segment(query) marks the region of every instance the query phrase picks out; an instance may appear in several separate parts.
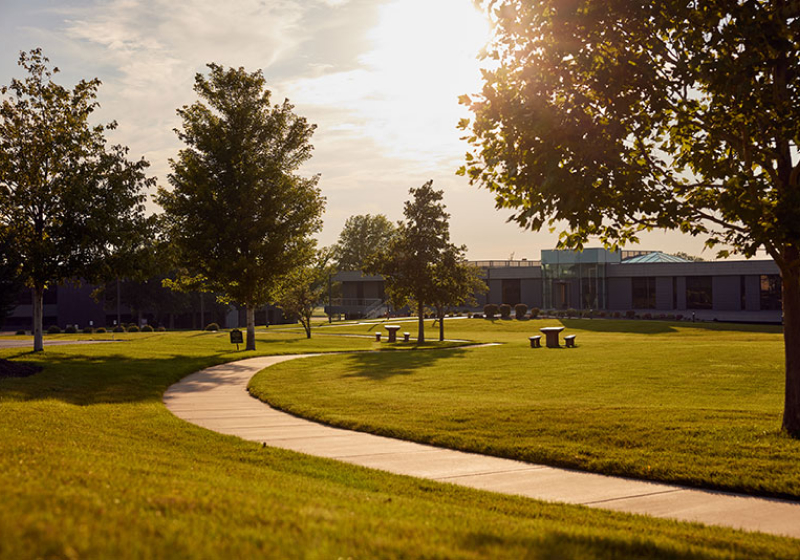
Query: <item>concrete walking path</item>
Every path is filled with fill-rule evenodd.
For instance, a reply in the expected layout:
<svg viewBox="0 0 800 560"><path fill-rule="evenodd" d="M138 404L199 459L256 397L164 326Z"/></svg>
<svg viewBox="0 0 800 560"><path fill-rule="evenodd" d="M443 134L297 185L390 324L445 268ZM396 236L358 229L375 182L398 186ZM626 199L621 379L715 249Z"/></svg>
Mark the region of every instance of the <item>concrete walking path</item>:
<svg viewBox="0 0 800 560"><path fill-rule="evenodd" d="M579 504L611 510L722 526L800 538L800 502L754 497L581 472L450 450L358 432L329 427L278 411L249 395L247 385L251 377L264 368L289 360L316 355L303 355L258 357L213 367L192 374L168 388L163 398L168 409L179 418L214 431L285 449L386 471L497 492L519 495L541 500Z"/></svg>

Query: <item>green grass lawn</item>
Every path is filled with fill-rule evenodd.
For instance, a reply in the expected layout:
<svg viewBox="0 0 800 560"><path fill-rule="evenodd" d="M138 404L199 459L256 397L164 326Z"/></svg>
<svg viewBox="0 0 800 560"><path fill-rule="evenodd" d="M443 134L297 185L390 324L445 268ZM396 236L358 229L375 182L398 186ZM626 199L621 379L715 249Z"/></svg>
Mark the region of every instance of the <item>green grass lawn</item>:
<svg viewBox="0 0 800 560"><path fill-rule="evenodd" d="M800 498L800 442L779 432L783 400L783 341L779 328L742 325L674 323L654 321L565 320L566 331L577 335L577 349L530 349L527 337L555 321L491 321L474 319L445 321L448 337L505 343L495 347L406 354L367 354L318 358L282 364L259 374L253 381L252 392L280 408L330 424L449 447L529 461L598 472L767 495ZM382 328L379 324L336 328L337 332L369 332Z"/></svg>
<svg viewBox="0 0 800 560"><path fill-rule="evenodd" d="M0 558L350 558L797 558L800 548L798 541L503 496L377 472L271 448L210 432L177 419L161 404L162 391L186 374L211 365L256 354L233 351L225 333L187 333L124 334L122 343L51 347L37 356L17 350L0 350L0 357L42 364L45 370L29 378L0 380ZM318 336L308 341L299 334L260 331L258 353L278 354L317 351L362 350L377 347L370 339ZM391 353L441 360L439 351ZM414 372L397 372L411 380Z"/></svg>

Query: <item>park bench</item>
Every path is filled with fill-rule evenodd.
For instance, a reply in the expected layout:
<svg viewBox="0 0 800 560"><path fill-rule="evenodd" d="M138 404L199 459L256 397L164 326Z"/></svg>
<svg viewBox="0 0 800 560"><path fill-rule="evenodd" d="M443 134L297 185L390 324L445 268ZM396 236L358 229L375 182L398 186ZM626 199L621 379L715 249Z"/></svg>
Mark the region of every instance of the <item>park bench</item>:
<svg viewBox="0 0 800 560"><path fill-rule="evenodd" d="M407 343L410 341L410 333L408 332L404 332L404 342Z"/></svg>
<svg viewBox="0 0 800 560"><path fill-rule="evenodd" d="M529 337L531 348L537 348L541 347L541 336L539 335L535 335L537 336L533 336Z"/></svg>
<svg viewBox="0 0 800 560"><path fill-rule="evenodd" d="M576 335L572 334L574 335L568 335L564 337L566 347L575 347L575 341Z"/></svg>

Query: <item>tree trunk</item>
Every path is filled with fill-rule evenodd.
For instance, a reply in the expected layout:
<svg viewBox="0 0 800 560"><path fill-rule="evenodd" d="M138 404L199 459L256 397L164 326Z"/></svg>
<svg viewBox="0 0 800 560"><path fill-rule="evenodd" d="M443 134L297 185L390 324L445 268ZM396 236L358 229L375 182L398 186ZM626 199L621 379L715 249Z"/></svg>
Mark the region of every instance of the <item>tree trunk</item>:
<svg viewBox="0 0 800 560"><path fill-rule="evenodd" d="M199 296L200 310L200 327L203 328L205 327L204 318L205 314L204 305L204 301L203 292L200 292Z"/></svg>
<svg viewBox="0 0 800 560"><path fill-rule="evenodd" d="M785 402L782 428L795 437L800 437L800 270L793 268L788 270L781 270L782 282L782 295L783 325L785 348Z"/></svg>
<svg viewBox="0 0 800 560"><path fill-rule="evenodd" d="M444 308L439 308L441 309L437 309L438 313L439 321L439 341L442 342L444 341Z"/></svg>
<svg viewBox="0 0 800 560"><path fill-rule="evenodd" d="M254 307L248 305L246 308L246 321L247 325L246 338L246 346L245 350L256 350L255 337L255 311Z"/></svg>
<svg viewBox="0 0 800 560"><path fill-rule="evenodd" d="M425 341L424 328L424 306L422 302L418 302L418 332L417 343L422 345Z"/></svg>
<svg viewBox="0 0 800 560"><path fill-rule="evenodd" d="M44 286L37 286L32 289L33 301L33 326L34 346L33 351L36 352L43 351L43 300Z"/></svg>

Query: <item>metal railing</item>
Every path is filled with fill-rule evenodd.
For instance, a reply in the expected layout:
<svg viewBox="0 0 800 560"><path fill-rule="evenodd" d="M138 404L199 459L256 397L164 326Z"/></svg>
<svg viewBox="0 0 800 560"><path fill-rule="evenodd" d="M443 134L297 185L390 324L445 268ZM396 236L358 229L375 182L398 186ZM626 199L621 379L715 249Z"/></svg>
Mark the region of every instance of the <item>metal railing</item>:
<svg viewBox="0 0 800 560"><path fill-rule="evenodd" d="M477 261L468 261L474 265L483 268L524 267L536 267L541 266L541 261L529 260L479 260Z"/></svg>

